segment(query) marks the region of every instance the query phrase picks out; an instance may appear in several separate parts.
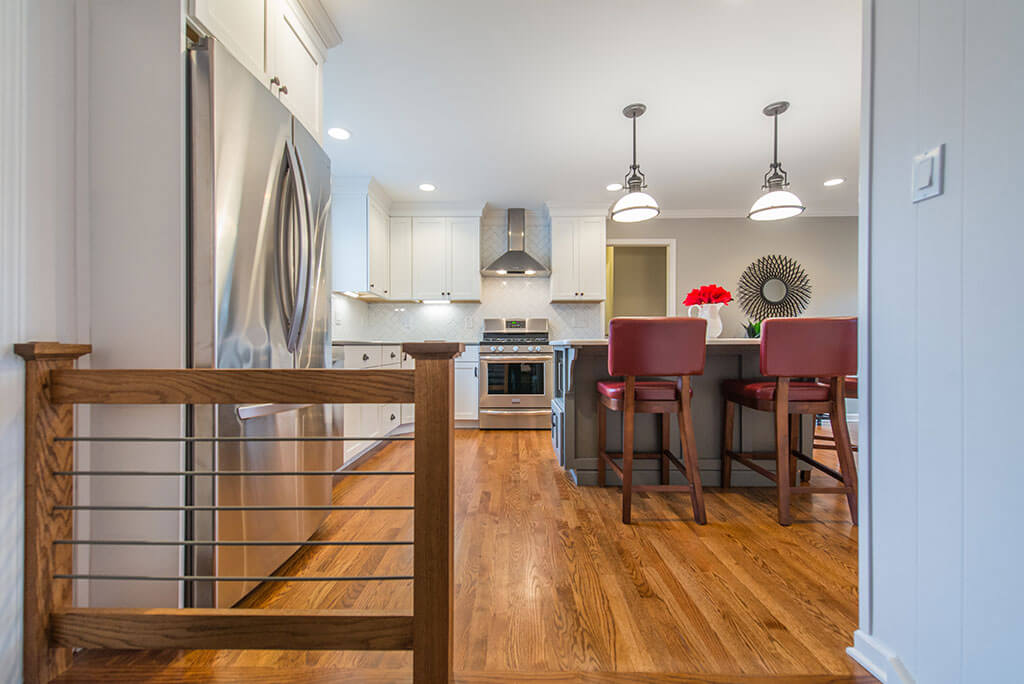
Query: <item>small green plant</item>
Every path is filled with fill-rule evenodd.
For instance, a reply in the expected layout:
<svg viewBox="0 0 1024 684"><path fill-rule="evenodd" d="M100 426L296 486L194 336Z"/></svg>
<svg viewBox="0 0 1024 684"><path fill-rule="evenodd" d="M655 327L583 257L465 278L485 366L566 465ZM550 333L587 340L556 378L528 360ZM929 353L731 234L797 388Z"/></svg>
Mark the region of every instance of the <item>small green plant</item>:
<svg viewBox="0 0 1024 684"><path fill-rule="evenodd" d="M761 333L761 321L748 321L743 326L748 338L759 338Z"/></svg>

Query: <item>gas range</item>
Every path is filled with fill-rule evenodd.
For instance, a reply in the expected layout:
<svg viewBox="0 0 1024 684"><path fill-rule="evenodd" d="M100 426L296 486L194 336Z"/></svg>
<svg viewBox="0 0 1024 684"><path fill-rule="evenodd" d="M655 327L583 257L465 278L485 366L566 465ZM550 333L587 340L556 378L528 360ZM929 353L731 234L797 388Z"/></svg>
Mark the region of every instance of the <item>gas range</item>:
<svg viewBox="0 0 1024 684"><path fill-rule="evenodd" d="M548 335L548 320L541 318L507 318L503 319L485 319L483 335L480 345L480 395L479 424L482 429L550 429L553 379L553 357Z"/></svg>

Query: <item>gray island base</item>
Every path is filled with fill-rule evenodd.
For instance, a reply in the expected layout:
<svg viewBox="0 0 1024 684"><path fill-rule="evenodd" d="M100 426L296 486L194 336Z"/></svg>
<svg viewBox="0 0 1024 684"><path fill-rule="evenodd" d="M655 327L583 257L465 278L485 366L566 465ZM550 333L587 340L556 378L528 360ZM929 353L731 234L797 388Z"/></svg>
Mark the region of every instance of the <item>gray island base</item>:
<svg viewBox="0 0 1024 684"><path fill-rule="evenodd" d="M552 440L560 464L578 485L594 486L597 482L598 449L597 420L598 402L596 384L599 380L614 379L607 370L607 339L557 340L551 343L554 349L554 390L552 404ZM703 486L720 486L723 402L720 384L728 378L759 378L759 339L720 338L708 341L705 374L692 377L695 436ZM774 423L772 414L739 407L736 414L735 444L745 451L774 451ZM660 433L655 415L637 414L635 451L657 451ZM738 463L733 464L732 486L775 486L772 482ZM634 483L641 484L658 484L660 465L657 460L634 461ZM607 444L610 452L620 451L622 442L622 412L609 412L607 424ZM813 435L813 419L806 415L801 422L800 449L809 453ZM671 442L668 448L678 456L681 452L677 419L672 415ZM607 469L608 485L621 484L614 471ZM671 469L672 483L684 483L685 479L675 469ZM771 471L775 468L774 461L764 461L763 465Z"/></svg>

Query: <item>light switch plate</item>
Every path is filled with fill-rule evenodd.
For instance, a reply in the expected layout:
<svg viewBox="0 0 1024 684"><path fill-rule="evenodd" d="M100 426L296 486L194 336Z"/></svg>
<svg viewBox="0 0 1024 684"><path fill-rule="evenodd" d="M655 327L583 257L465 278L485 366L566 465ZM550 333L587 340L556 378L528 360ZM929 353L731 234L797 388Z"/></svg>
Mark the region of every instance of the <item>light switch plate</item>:
<svg viewBox="0 0 1024 684"><path fill-rule="evenodd" d="M913 160L912 171L912 202L916 203L942 194L944 182L944 153L945 145L941 144L925 153L915 156Z"/></svg>

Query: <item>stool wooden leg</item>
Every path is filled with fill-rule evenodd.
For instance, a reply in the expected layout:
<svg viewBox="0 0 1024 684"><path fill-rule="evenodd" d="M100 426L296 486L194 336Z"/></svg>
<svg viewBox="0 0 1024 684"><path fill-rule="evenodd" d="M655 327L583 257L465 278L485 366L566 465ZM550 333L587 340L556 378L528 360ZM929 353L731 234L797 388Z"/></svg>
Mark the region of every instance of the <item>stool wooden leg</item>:
<svg viewBox="0 0 1024 684"><path fill-rule="evenodd" d="M838 454L843 483L847 490L847 498L853 524L858 525L857 482L857 472L852 453L845 409L844 383L842 377L833 381L831 422Z"/></svg>
<svg viewBox="0 0 1024 684"><path fill-rule="evenodd" d="M692 502L695 520L701 525L706 524L706 513L693 424L689 377L684 375L680 395L679 425L687 476L690 482Z"/></svg>
<svg viewBox="0 0 1024 684"><path fill-rule="evenodd" d="M776 384L775 404L776 459L777 463L776 475L778 498L778 518L781 525L791 525L790 499L791 495L790 486L789 425L788 398L789 390L789 378L779 377Z"/></svg>
<svg viewBox="0 0 1024 684"><path fill-rule="evenodd" d="M598 448L599 446L597 481L599 487L606 487L606 464L605 460L607 451L606 436L607 412L607 408L599 398L598 403Z"/></svg>
<svg viewBox="0 0 1024 684"><path fill-rule="evenodd" d="M799 444L801 428L801 415L795 414L790 414L789 437L789 442L790 450L789 454L790 486L796 486L797 482L797 457L792 453L799 448Z"/></svg>
<svg viewBox="0 0 1024 684"><path fill-rule="evenodd" d="M632 471L633 461L635 416L635 377L627 376L625 381L624 396L623 428L622 497L622 520L624 524L630 524L631 517Z"/></svg>
<svg viewBox="0 0 1024 684"><path fill-rule="evenodd" d="M661 460L661 465L660 484L665 485L670 484L669 458L664 453L671 447L670 434L671 424L667 413L658 414L659 425L661 430L660 447L662 453Z"/></svg>
<svg viewBox="0 0 1024 684"><path fill-rule="evenodd" d="M727 399L724 401L723 418L723 423L724 429L722 442L721 469L721 488L728 489L731 483L731 473L732 459L727 453L733 449L733 440L735 411L736 405Z"/></svg>

